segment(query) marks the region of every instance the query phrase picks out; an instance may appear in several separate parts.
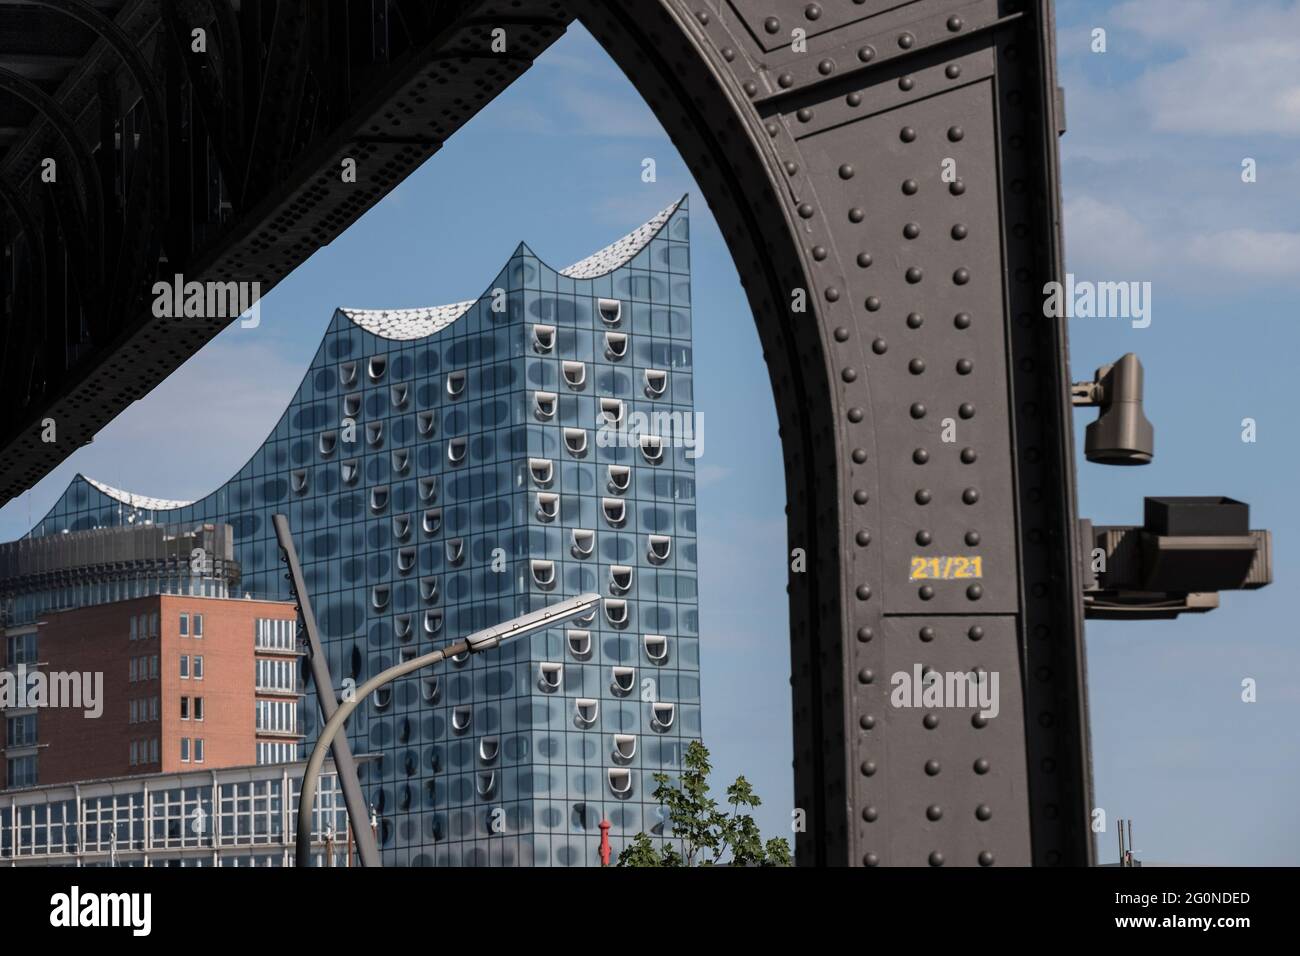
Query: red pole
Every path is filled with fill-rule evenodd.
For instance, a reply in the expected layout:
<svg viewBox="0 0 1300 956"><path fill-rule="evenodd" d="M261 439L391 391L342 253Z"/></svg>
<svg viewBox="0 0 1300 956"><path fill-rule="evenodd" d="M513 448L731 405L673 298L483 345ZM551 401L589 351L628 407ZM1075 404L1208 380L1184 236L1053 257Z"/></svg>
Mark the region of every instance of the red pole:
<svg viewBox="0 0 1300 956"><path fill-rule="evenodd" d="M599 825L601 833L600 854L602 867L610 865L611 847L609 843L608 835L611 825L608 820L602 819Z"/></svg>

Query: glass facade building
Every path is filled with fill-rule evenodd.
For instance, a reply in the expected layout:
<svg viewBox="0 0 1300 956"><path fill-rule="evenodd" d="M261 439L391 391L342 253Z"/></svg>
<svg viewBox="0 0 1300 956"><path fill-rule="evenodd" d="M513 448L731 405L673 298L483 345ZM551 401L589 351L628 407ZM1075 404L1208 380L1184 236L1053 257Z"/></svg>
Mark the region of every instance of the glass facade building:
<svg viewBox="0 0 1300 956"><path fill-rule="evenodd" d="M378 756L361 768L363 786L379 817L379 843L389 865L597 865L600 821L608 818L614 854L639 831L667 837L651 774L678 771L686 745L700 734L694 454L701 434L693 411L688 209L684 198L617 242L565 270L554 270L522 244L479 298L447 306L400 310L338 309L291 404L261 447L232 480L196 503L147 498L78 476L31 536L135 523L225 522L232 526L243 592L271 600L289 598L270 516L280 512L290 519L334 682L362 681L400 660L563 598L594 590L605 597L599 612L499 649L403 679L365 702L348 724L354 751ZM314 694L307 695L298 718L310 744L321 722Z"/></svg>

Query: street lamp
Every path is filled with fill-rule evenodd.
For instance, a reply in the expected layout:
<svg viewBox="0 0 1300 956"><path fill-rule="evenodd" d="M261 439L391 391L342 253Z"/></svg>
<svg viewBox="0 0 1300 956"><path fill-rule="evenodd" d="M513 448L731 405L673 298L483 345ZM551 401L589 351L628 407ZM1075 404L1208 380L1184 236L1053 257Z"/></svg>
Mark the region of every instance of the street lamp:
<svg viewBox="0 0 1300 956"><path fill-rule="evenodd" d="M296 840L296 867L307 867L310 860L311 817L319 774L329 747L347 718L366 697L397 678L442 661L447 657L467 653L478 653L495 647L507 641L557 624L563 621L592 611L601 602L600 594L587 593L520 616L478 632L438 650L391 667L359 686L351 697L340 704L321 730L306 766L300 790Z"/></svg>

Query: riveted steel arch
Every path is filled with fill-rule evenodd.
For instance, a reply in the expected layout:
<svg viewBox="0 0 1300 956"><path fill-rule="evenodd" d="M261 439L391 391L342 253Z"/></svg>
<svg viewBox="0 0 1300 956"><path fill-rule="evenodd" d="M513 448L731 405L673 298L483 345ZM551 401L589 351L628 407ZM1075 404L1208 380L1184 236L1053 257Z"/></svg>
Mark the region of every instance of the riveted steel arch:
<svg viewBox="0 0 1300 956"><path fill-rule="evenodd" d="M808 3L797 0L661 0L636 7L575 0L571 5L646 98L689 163L718 218L751 302L776 397L787 475L789 545L809 554L809 571L789 576L797 806L807 814L807 830L795 838L799 863L842 865L1087 864L1093 859L1088 824L1090 782L1064 326L1042 316L1032 291L1061 273L1056 155L1057 114L1050 1ZM897 708L890 704L891 674L982 670L1000 675L1000 715ZM980 577L913 581L915 562L946 554Z"/></svg>

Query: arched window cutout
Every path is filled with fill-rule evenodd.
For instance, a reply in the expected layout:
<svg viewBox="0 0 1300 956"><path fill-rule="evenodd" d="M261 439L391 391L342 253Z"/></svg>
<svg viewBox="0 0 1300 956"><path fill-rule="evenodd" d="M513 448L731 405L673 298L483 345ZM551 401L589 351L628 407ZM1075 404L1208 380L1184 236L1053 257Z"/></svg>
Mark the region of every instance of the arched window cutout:
<svg viewBox="0 0 1300 956"><path fill-rule="evenodd" d="M626 626L628 619L628 609L627 602L621 599L607 598L604 602L606 619L612 625L616 627Z"/></svg>
<svg viewBox="0 0 1300 956"><path fill-rule="evenodd" d="M458 537L450 539L446 542L446 555L448 563L454 565L460 564L464 557L464 539Z"/></svg>
<svg viewBox="0 0 1300 956"><path fill-rule="evenodd" d="M621 317L621 301L616 299L602 298L598 298L598 312L602 321L608 325L617 325Z"/></svg>
<svg viewBox="0 0 1300 956"><path fill-rule="evenodd" d="M580 389L585 384L586 378L586 368L585 363L578 361L564 361L562 364L562 370L565 381L573 389Z"/></svg>
<svg viewBox="0 0 1300 956"><path fill-rule="evenodd" d="M617 424L622 421L624 413L624 404L622 400L615 398L600 398L600 409L601 415L599 424Z"/></svg>
<svg viewBox="0 0 1300 956"><path fill-rule="evenodd" d="M462 734L470 727L472 719L472 707L465 705L453 707L451 721L453 730L458 734Z"/></svg>
<svg viewBox="0 0 1300 956"><path fill-rule="evenodd" d="M633 567L624 565L610 565L610 589L613 594L626 594L631 590L633 579Z"/></svg>
<svg viewBox="0 0 1300 956"><path fill-rule="evenodd" d="M423 627L425 632L430 635L440 633L443 625L443 612L440 610L432 610L424 612Z"/></svg>
<svg viewBox="0 0 1300 956"><path fill-rule="evenodd" d="M558 516L560 505L560 497L557 493L537 492L537 508L536 512L538 519L544 522L553 521Z"/></svg>
<svg viewBox="0 0 1300 956"><path fill-rule="evenodd" d="M387 486L379 486L371 489L370 496L370 507L371 511L377 514L385 510L389 501L389 490Z"/></svg>
<svg viewBox="0 0 1300 956"><path fill-rule="evenodd" d="M390 387L390 401L393 408L397 409L401 409L405 407L409 398L409 385L405 384L398 384Z"/></svg>
<svg viewBox="0 0 1300 956"><path fill-rule="evenodd" d="M619 361L627 355L629 335L619 332L605 332L605 356L611 361Z"/></svg>
<svg viewBox="0 0 1300 956"><path fill-rule="evenodd" d="M584 614L575 616L572 620L576 623L580 624L586 627L594 623L596 616L596 611L593 607L593 609Z"/></svg>
<svg viewBox="0 0 1300 956"><path fill-rule="evenodd" d="M465 393L467 381L467 373L463 370L448 373L446 377L446 386L447 394L453 398L457 398L461 396Z"/></svg>
<svg viewBox="0 0 1300 956"><path fill-rule="evenodd" d="M400 449L391 451L390 457L392 469L394 473L400 475L405 473L409 469L410 453L408 449Z"/></svg>
<svg viewBox="0 0 1300 956"><path fill-rule="evenodd" d="M599 715L599 703L596 699L580 698L575 701L575 715L574 720L576 725L583 728L592 727L596 722Z"/></svg>
<svg viewBox="0 0 1300 956"><path fill-rule="evenodd" d="M658 665L665 663L668 658L668 638L663 635L648 635L643 636L643 644L646 656L650 661Z"/></svg>
<svg viewBox="0 0 1300 956"><path fill-rule="evenodd" d="M410 646L399 648L399 657L401 662L412 660L418 655L419 651L417 647L413 645Z"/></svg>
<svg viewBox="0 0 1300 956"><path fill-rule="evenodd" d="M382 610L388 606L391 594L391 588L387 585L377 585L372 588L371 602L372 606L375 610Z"/></svg>
<svg viewBox="0 0 1300 956"><path fill-rule="evenodd" d="M291 472L291 484L292 490L296 493L302 493L306 491L308 486L308 472L304 469L296 469Z"/></svg>
<svg viewBox="0 0 1300 956"><path fill-rule="evenodd" d="M439 678L435 676L430 677L426 676L421 679L421 695L424 701L428 703L436 703L439 698L440 692L440 687Z"/></svg>
<svg viewBox="0 0 1300 956"><path fill-rule="evenodd" d="M397 567L400 573L405 574L409 573L415 566L417 552L415 547L405 547L398 550L397 557Z"/></svg>
<svg viewBox="0 0 1300 956"><path fill-rule="evenodd" d="M554 470L552 461L548 459L529 458L529 470L534 483L543 487L549 486L553 478Z"/></svg>
<svg viewBox="0 0 1300 956"><path fill-rule="evenodd" d="M630 486L631 469L627 466L610 464L608 468L608 486L610 491L616 494L621 494L626 492Z"/></svg>
<svg viewBox="0 0 1300 956"><path fill-rule="evenodd" d="M622 525L626 518L626 504L623 499L615 498L602 498L602 510L608 523L616 527Z"/></svg>
<svg viewBox="0 0 1300 956"><path fill-rule="evenodd" d="M340 463L341 478L344 484L350 485L356 482L359 472L358 459L348 459Z"/></svg>
<svg viewBox="0 0 1300 956"><path fill-rule="evenodd" d="M367 443L376 448L381 445L383 441L383 422L372 422L366 424L365 429Z"/></svg>
<svg viewBox="0 0 1300 956"><path fill-rule="evenodd" d="M496 787L496 781L497 777L495 771L476 774L476 788L478 795L482 798L489 798L494 794Z"/></svg>
<svg viewBox="0 0 1300 956"><path fill-rule="evenodd" d="M532 331L534 351L540 354L550 353L554 349L556 328L552 325L534 324Z"/></svg>
<svg viewBox="0 0 1300 956"><path fill-rule="evenodd" d="M651 398L658 398L663 396L667 388L668 372L664 370L646 369L644 375L645 394Z"/></svg>
<svg viewBox="0 0 1300 956"><path fill-rule="evenodd" d="M450 659L453 665L457 667L463 666L470 656L470 651L468 650L452 655Z"/></svg>
<svg viewBox="0 0 1300 956"><path fill-rule="evenodd" d="M543 692L550 693L559 690L563 682L563 663L541 662L539 666L539 673L538 686Z"/></svg>
<svg viewBox="0 0 1300 956"><path fill-rule="evenodd" d="M439 592L439 578L436 576L427 576L420 579L420 589L421 599L426 603L431 603L437 600Z"/></svg>
<svg viewBox="0 0 1300 956"><path fill-rule="evenodd" d="M587 433L584 429L567 427L563 429L564 442L571 455L578 456L585 454L587 447Z"/></svg>
<svg viewBox="0 0 1300 956"><path fill-rule="evenodd" d="M394 623L394 630L396 635L400 640L405 641L410 639L412 632L412 617L409 613L395 616Z"/></svg>
<svg viewBox="0 0 1300 956"><path fill-rule="evenodd" d="M661 436L642 434L640 438L640 445L643 456L648 463L656 464L662 461L664 456L663 449L663 440Z"/></svg>
<svg viewBox="0 0 1300 956"><path fill-rule="evenodd" d="M534 412L536 417L541 420L550 420L555 416L558 397L554 392L535 391L534 396Z"/></svg>
<svg viewBox="0 0 1300 956"><path fill-rule="evenodd" d="M650 534L648 538L647 557L650 562L656 564L661 564L667 561L671 553L672 538L668 535Z"/></svg>
<svg viewBox="0 0 1300 956"><path fill-rule="evenodd" d="M357 373L357 362L342 362L339 367L339 379L342 386L347 387L355 384Z"/></svg>
<svg viewBox="0 0 1300 956"><path fill-rule="evenodd" d="M615 761L630 761L635 757L637 746L637 736L630 734L614 734L611 756Z"/></svg>
<svg viewBox="0 0 1300 956"><path fill-rule="evenodd" d="M371 380L377 382L381 380L386 372L387 364L387 358L384 356L374 356L369 361L367 371Z"/></svg>
<svg viewBox="0 0 1300 956"><path fill-rule="evenodd" d="M618 796L625 796L631 793L632 787L632 777L630 769L624 768L608 768L607 773L608 784L612 793Z"/></svg>
<svg viewBox="0 0 1300 956"><path fill-rule="evenodd" d="M390 706L392 698L392 685L387 685L377 688L372 695L372 699L374 706L377 710L385 710Z"/></svg>
<svg viewBox="0 0 1300 956"><path fill-rule="evenodd" d="M422 521L422 529L425 534L430 535L434 535L440 530L442 523L442 508L433 508L424 510Z"/></svg>
<svg viewBox="0 0 1300 956"><path fill-rule="evenodd" d="M344 413L346 418L354 418L361 412L363 396L360 392L345 394L344 401Z"/></svg>
<svg viewBox="0 0 1300 956"><path fill-rule="evenodd" d="M569 629L566 633L567 642L570 653L577 659L584 659L590 655L592 650L591 632L587 630Z"/></svg>
<svg viewBox="0 0 1300 956"><path fill-rule="evenodd" d="M464 463L467 457L468 445L468 438L463 437L449 439L447 447L448 460L453 465L458 465Z"/></svg>
<svg viewBox="0 0 1300 956"><path fill-rule="evenodd" d="M591 556L595 546L595 532L591 530L574 528L571 533L571 552L575 558L583 559Z"/></svg>
<svg viewBox="0 0 1300 956"><path fill-rule="evenodd" d="M336 431L326 431L321 434L319 438L319 452L322 457L329 457L336 450L338 434Z"/></svg>
<svg viewBox="0 0 1300 956"><path fill-rule="evenodd" d="M479 760L486 764L490 764L496 760L500 751L500 741L498 736L488 736L480 739L478 751Z"/></svg>
<svg viewBox="0 0 1300 956"><path fill-rule="evenodd" d="M636 671L634 667L620 666L613 666L611 670L611 691L618 696L626 696L635 688L636 680Z"/></svg>
<svg viewBox="0 0 1300 956"><path fill-rule="evenodd" d="M665 731L672 727L675 717L675 705L671 703L655 702L651 706L652 714L651 725L655 730Z"/></svg>
<svg viewBox="0 0 1300 956"><path fill-rule="evenodd" d="M542 559L532 559L530 563L530 570L533 581L539 588L548 589L554 586L556 579L556 574L554 561Z"/></svg>
<svg viewBox="0 0 1300 956"><path fill-rule="evenodd" d="M392 519L392 532L395 539L400 541L408 538L410 534L410 527L411 521L410 516L404 515L395 515Z"/></svg>
<svg viewBox="0 0 1300 956"><path fill-rule="evenodd" d="M438 476L424 477L418 479L418 489L420 500L430 501L435 500L438 492Z"/></svg>

